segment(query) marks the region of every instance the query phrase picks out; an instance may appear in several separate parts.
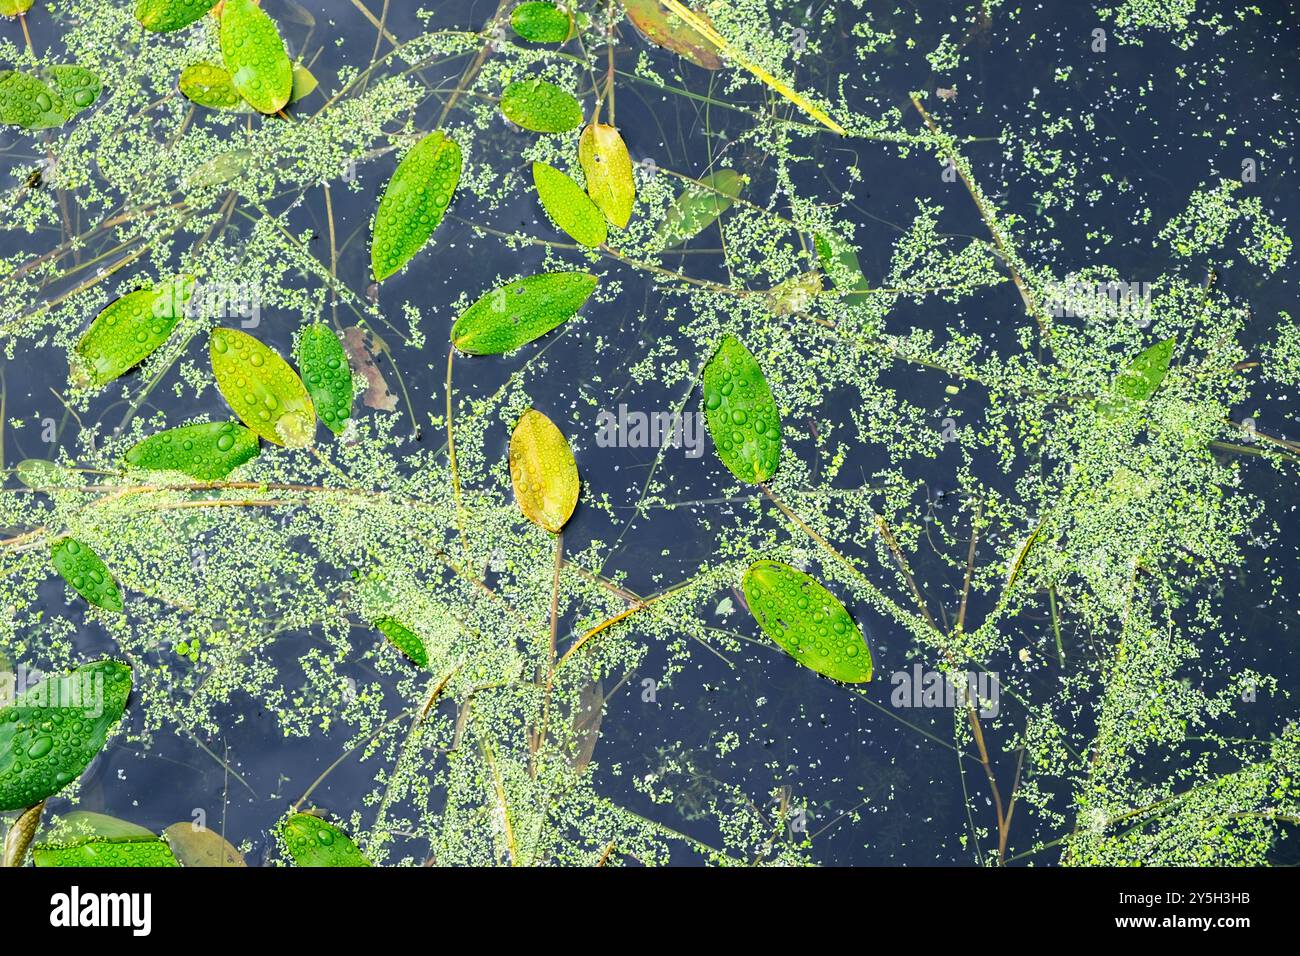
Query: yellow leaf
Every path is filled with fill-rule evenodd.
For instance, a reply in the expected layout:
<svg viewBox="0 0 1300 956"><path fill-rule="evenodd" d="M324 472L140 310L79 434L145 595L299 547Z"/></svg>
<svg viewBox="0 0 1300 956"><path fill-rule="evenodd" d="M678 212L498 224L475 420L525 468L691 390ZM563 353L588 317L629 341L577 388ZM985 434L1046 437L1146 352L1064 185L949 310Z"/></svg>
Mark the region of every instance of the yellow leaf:
<svg viewBox="0 0 1300 956"><path fill-rule="evenodd" d="M627 148L616 128L605 124L593 123L585 128L579 140L579 159L586 179L588 195L611 223L620 228L625 228L631 216L635 199L635 188L631 159Z"/></svg>
<svg viewBox="0 0 1300 956"><path fill-rule="evenodd" d="M579 493L579 476L573 454L565 437L550 419L534 409L528 409L516 424L510 440L508 458L515 495L522 512L532 522L553 533L560 531L576 507Z"/></svg>
<svg viewBox="0 0 1300 956"><path fill-rule="evenodd" d="M712 43L725 56L744 67L777 92L801 108L810 116L840 135L846 135L846 131L823 110L814 104L806 97L758 65L748 61L723 37L708 22L676 0L662 0L664 6Z"/></svg>

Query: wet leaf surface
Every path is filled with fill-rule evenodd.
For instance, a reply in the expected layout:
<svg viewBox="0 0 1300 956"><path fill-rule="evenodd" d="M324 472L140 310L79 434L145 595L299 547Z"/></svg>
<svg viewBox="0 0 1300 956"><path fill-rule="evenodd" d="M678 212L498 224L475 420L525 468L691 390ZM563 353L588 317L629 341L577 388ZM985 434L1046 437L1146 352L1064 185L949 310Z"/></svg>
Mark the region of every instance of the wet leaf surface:
<svg viewBox="0 0 1300 956"><path fill-rule="evenodd" d="M840 601L810 576L780 562L763 560L753 563L745 574L742 585L748 606L764 632L800 663L822 675L848 683L868 682L872 675L871 655L859 629Z"/></svg>
<svg viewBox="0 0 1300 956"><path fill-rule="evenodd" d="M214 374L219 390L244 424L265 440L290 447L303 447L312 443L316 419L315 408L302 380L276 352L246 333L233 329L217 328L212 331L209 350Z"/></svg>
<svg viewBox="0 0 1300 956"><path fill-rule="evenodd" d="M603 124L590 124L584 130L579 141L579 158L586 180L588 194L611 224L625 229L631 217L635 201L635 184L630 154L620 134L614 127Z"/></svg>
<svg viewBox="0 0 1300 956"><path fill-rule="evenodd" d="M372 272L376 281L381 281L399 271L427 242L441 221L459 181L462 168L462 157L459 145L439 131L425 137L403 157L387 186L376 213L372 246Z"/></svg>
<svg viewBox="0 0 1300 956"><path fill-rule="evenodd" d="M606 238L606 222L602 212L575 181L562 172L544 163L536 162L532 166L533 179L538 196L547 215L556 226L580 244L589 247L595 247L603 244Z"/></svg>
<svg viewBox="0 0 1300 956"><path fill-rule="evenodd" d="M17 810L32 806L66 787L80 776L101 749L124 712L132 683L131 667L118 661L102 660L81 666L66 677L52 677L21 695L11 705L0 709L0 811Z"/></svg>
<svg viewBox="0 0 1300 956"><path fill-rule="evenodd" d="M513 82L506 87L501 96L500 107L507 119L519 126L530 131L546 133L560 133L575 129L583 123L583 112L581 104L569 93L552 83L534 79Z"/></svg>
<svg viewBox="0 0 1300 956"><path fill-rule="evenodd" d="M122 612L124 608L122 593L102 559L88 546L74 538L66 537L60 539L51 546L51 560L57 572L78 594L91 604L111 612Z"/></svg>
<svg viewBox="0 0 1300 956"><path fill-rule="evenodd" d="M508 453L510 472L516 500L523 514L535 524L552 533L558 533L573 513L579 497L580 483L575 459L565 436L551 420L535 409L529 409L521 417L512 431Z"/></svg>
<svg viewBox="0 0 1300 956"><path fill-rule="evenodd" d="M459 351L479 355L502 354L515 350L549 332L575 315L595 289L597 277L583 272L560 272L536 275L514 281L485 294L459 317L452 328L452 343Z"/></svg>
<svg viewBox="0 0 1300 956"><path fill-rule="evenodd" d="M342 434L350 417L353 394L353 383L347 355L338 336L332 329L322 323L314 323L303 330L300 336L297 351L298 365L304 382L322 422L335 434Z"/></svg>
<svg viewBox="0 0 1300 956"><path fill-rule="evenodd" d="M183 277L153 288L130 293L112 302L101 311L77 343L76 353L83 366L74 371L74 377L84 376L94 386L103 386L132 369L167 341L183 314L193 290L193 281Z"/></svg>
<svg viewBox="0 0 1300 956"><path fill-rule="evenodd" d="M293 88L293 67L274 23L264 10L249 0L225 0L220 20L220 45L225 66L231 75L234 86L244 100L262 113L271 114L278 112L288 103Z"/></svg>
<svg viewBox="0 0 1300 956"><path fill-rule="evenodd" d="M257 436L250 430L233 422L212 422L183 426L165 431L142 440L128 450L124 459L131 467L159 471L176 471L200 480L214 480L227 477L234 469L256 457L260 449Z"/></svg>
<svg viewBox="0 0 1300 956"><path fill-rule="evenodd" d="M295 813L280 824L280 835L294 864L301 867L363 867L371 865L349 837L339 828L315 815L306 813Z"/></svg>
<svg viewBox="0 0 1300 956"><path fill-rule="evenodd" d="M708 428L719 457L734 476L747 483L766 482L776 471L781 449L781 434L779 414L769 386L756 359L735 336L726 336L703 371L704 404Z"/></svg>

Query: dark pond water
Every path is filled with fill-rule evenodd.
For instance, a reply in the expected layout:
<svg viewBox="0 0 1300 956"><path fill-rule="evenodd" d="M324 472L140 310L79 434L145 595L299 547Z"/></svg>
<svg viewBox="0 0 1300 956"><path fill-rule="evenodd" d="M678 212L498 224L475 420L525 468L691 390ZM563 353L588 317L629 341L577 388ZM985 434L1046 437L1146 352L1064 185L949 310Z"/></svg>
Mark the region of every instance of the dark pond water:
<svg viewBox="0 0 1300 956"><path fill-rule="evenodd" d="M1282 224L1295 224L1295 155L1271 144L1293 142L1300 81L1300 16L1294 3L1260 3L1265 14L1237 19L1230 4L1204 4L1233 23L1225 37L1203 28L1189 50L1159 31L1143 32L1143 46L1119 44L1093 3L1023 4L1014 18L1002 7L972 36L958 72L933 74L923 55L971 22L965 4L915 1L877 19L917 41L914 52L894 44L865 72L844 39L861 17L855 6L814 1L796 26L821 40L828 55L801 68L800 80L814 86L829 74L848 72L847 95L866 112L908 108L909 90L956 87L945 121L960 134L987 138L967 151L1001 209L1025 218L1031 245L1062 271L1104 260L1138 281L1170 270L1168 254L1134 218L1144 208L1157 224L1179 214L1196 188L1240 173L1242 160L1255 159L1259 178L1247 187ZM807 809L815 857L826 864L969 865L975 854L957 838L967 830L967 809L955 754L921 732L952 740L950 711L891 711L884 681L874 707L758 648L722 660L704 652L653 701L644 700L642 680L658 673L656 655L610 699L598 760L623 766L625 775L601 780L611 795L674 827L708 839L710 825L693 811L716 781L739 784L758 801L779 785ZM342 751L351 730L286 740L274 720L246 702L217 737L160 736L149 753L114 744L86 778L80 804L159 829L202 810L235 842L253 842L252 863L267 849L266 832ZM615 541L605 569L628 571L630 585L645 594L710 560L713 537L701 529L700 514L711 505L638 514L634 506L656 450L596 447L591 419L579 456L585 482L624 502L617 521L581 506L565 536L575 552L592 539ZM946 183L935 166L873 143L827 139L820 174L806 188L834 194L854 158L866 179L846 216L863 226L862 268L872 281L887 272L894 242L923 198L945 206L942 228L957 235L984 236L984 227L960 184ZM604 349L592 349L590 332L555 337L545 381L531 387L555 409L569 409L582 383L600 375L613 407L653 410L675 407L683 394L632 380L627 372L669 328L655 286L628 276L619 302L593 310L588 326L604 335ZM437 241L452 252L384 283L381 303L396 310L406 298L425 304L429 352L398 349L395 356L420 421L443 407L441 326L453 318L447 304L463 291L476 294L499 273L518 273L542 253L514 252L458 221L448 221ZM1268 554L1251 549L1247 564L1223 579L1224 619L1236 634L1239 664L1279 675L1285 688L1300 689L1295 603L1268 599L1256 585L1267 574L1300 583L1300 557L1291 536ZM618 91L618 121L633 157L654 157L674 169L703 170L710 150L733 149L726 113L627 84ZM5 419L60 419L59 442L73 442L76 428L49 393L64 386L64 356L23 345L4 364ZM1004 130L1030 137L1051 116L1075 121L1051 143L1078 166L1074 208L1045 207L1040 184L996 140ZM376 30L350 0L300 0L317 20L310 48L324 44L315 72L327 89L342 66L369 60ZM358 291L370 284L364 232L392 164L391 156L359 167L365 189L335 193L334 219L341 237L361 231L338 263L342 281ZM937 301L897 308L890 327L946 327L957 319L984 330L1018 326L1024 313L1008 283L956 307ZM1257 270L1220 270L1221 286L1251 303L1263 338L1280 310L1296 310L1294 272L1289 267L1262 281ZM626 780L659 770L671 740L697 771L675 806L654 806L630 789ZM670 451L662 463L678 501L714 499L723 483L708 447L701 458ZM315 792L312 800L342 816L359 807L379 768L350 757ZM1292 474L1251 464L1245 478L1283 525L1293 520L1298 496ZM857 608L883 675L909 668L907 635ZM1254 415L1274 435L1298 438L1297 395L1278 387ZM430 4L435 25L481 29L495 2ZM1267 737L1295 707L1279 695L1244 708L1245 732ZM519 363L478 363L457 382L472 395L490 395ZM52 455L38 429L4 430L5 462ZM424 29L416 4L400 0L388 6L386 28L401 39ZM942 458L919 466L937 501L955 485L958 460ZM924 405L941 407L932 382L902 372L889 384ZM1124 203L1082 198L1107 176L1132 184ZM271 315L258 333L286 353L295 325ZM540 211L525 199L495 215L496 223L535 224ZM42 239L13 231L0 233L0 249L40 251ZM1027 816L1016 823L1015 848L1052 836ZM324 206L317 192L297 215L323 232ZM111 649L105 634L88 631L81 638L87 656ZM994 744L1020 724L1013 704L1006 701ZM987 810L983 782L968 774L973 813ZM739 750L719 757L716 741L732 730L744 741ZM709 91L709 74L683 66L689 88ZM862 448L845 472L871 471L872 449ZM219 409L211 392L173 414ZM1104 54L1089 48L1100 25L1112 36ZM51 43L51 27L32 17L34 41ZM698 255L690 267L705 279L716 266ZM1278 850L1279 861L1300 862L1293 840ZM719 626L751 629L743 614L719 619ZM647 45L629 32L627 63ZM290 664L300 647L290 636L280 651ZM1015 756L998 752L999 773L1010 774ZM93 409L91 420L121 415L121 407ZM288 16L281 0L265 0L273 16ZM1090 235L1097 230L1114 237L1102 251ZM841 817L867 805L860 820ZM285 32L301 43L301 26Z"/></svg>

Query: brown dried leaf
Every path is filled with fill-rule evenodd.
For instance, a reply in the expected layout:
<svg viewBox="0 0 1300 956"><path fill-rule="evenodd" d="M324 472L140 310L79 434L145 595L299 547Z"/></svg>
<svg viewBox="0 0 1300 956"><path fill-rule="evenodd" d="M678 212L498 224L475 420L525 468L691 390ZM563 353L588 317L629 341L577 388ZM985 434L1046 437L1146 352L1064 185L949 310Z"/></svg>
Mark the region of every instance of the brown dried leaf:
<svg viewBox="0 0 1300 956"><path fill-rule="evenodd" d="M571 760L571 765L576 772L580 774L585 771L593 756L603 718L605 702L602 683L598 680L583 689L579 702L573 717L572 725L576 740L576 748Z"/></svg>
<svg viewBox="0 0 1300 956"><path fill-rule="evenodd" d="M650 42L685 57L701 67L710 70L719 70L724 64L713 44L696 30L668 12L667 8L657 0L621 0L631 22ZM694 11L706 23L710 22L702 12Z"/></svg>
<svg viewBox="0 0 1300 956"><path fill-rule="evenodd" d="M395 411L398 401L396 395L390 390L376 359L378 352L382 350L375 347L373 334L358 326L351 326L343 329L343 342L353 374L364 379L367 386L362 398L362 403L369 408L387 411Z"/></svg>

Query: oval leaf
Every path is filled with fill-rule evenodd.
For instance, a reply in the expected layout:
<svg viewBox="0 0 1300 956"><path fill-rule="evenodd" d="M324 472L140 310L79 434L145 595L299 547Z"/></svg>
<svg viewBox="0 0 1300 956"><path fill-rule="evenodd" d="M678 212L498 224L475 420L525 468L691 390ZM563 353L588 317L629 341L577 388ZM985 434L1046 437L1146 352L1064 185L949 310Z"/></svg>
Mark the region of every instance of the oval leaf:
<svg viewBox="0 0 1300 956"><path fill-rule="evenodd" d="M295 103L314 92L319 83L313 73L305 65L298 63L293 66L291 95L290 93L289 104Z"/></svg>
<svg viewBox="0 0 1300 956"><path fill-rule="evenodd" d="M245 867L246 863L241 853L218 833L205 827L196 828L192 822L180 822L165 828L163 835L176 859L183 867Z"/></svg>
<svg viewBox="0 0 1300 956"><path fill-rule="evenodd" d="M194 103L208 108L226 110L239 110L246 109L247 105L239 94L228 71L214 64L204 62L187 67L180 76L179 84L182 94Z"/></svg>
<svg viewBox="0 0 1300 956"><path fill-rule="evenodd" d="M267 441L291 447L305 447L312 442L316 418L312 400L298 375L276 352L245 332L217 327L212 332L210 344L211 363L219 390L244 424Z"/></svg>
<svg viewBox="0 0 1300 956"><path fill-rule="evenodd" d="M376 628L381 631L390 642L409 659L420 667L427 667L428 663L427 651L423 642L417 634L393 618L385 616L377 619L374 623Z"/></svg>
<svg viewBox="0 0 1300 956"><path fill-rule="evenodd" d="M534 162L532 166L533 177L539 198L548 216L556 226L580 244L589 247L596 247L604 243L606 236L606 223L603 213L575 181L559 170L545 163Z"/></svg>
<svg viewBox="0 0 1300 956"><path fill-rule="evenodd" d="M1176 341L1172 337L1152 345L1136 356L1127 368L1117 376L1113 386L1113 392L1119 399L1141 404L1153 397L1167 375Z"/></svg>
<svg viewBox="0 0 1300 956"><path fill-rule="evenodd" d="M166 342L184 312L193 288L193 280L180 278L151 289L132 292L112 302L100 312L74 348L82 366L73 373L78 378L84 377L94 386L103 386L128 371Z"/></svg>
<svg viewBox="0 0 1300 956"><path fill-rule="evenodd" d="M103 660L82 666L66 677L50 678L18 697L13 704L0 710L0 811L16 810L35 805L76 780L103 747L109 734L122 717L131 688L131 667L114 660Z"/></svg>
<svg viewBox="0 0 1300 956"><path fill-rule="evenodd" d="M32 7L34 0L0 0L0 15L7 16L17 16L26 12Z"/></svg>
<svg viewBox="0 0 1300 956"><path fill-rule="evenodd" d="M858 299L871 288L862 272L856 251L852 246L832 233L819 233L814 236L814 245L822 270L832 279L836 288L845 292L845 298L851 300Z"/></svg>
<svg viewBox="0 0 1300 956"><path fill-rule="evenodd" d="M809 575L777 561L761 560L750 566L743 579L743 591L750 609L763 631L801 664L827 677L849 683L859 683L871 680L873 666L870 652L859 629L840 601Z"/></svg>
<svg viewBox="0 0 1300 956"><path fill-rule="evenodd" d="M621 136L614 127L599 123L587 125L579 139L579 160L585 175L588 195L609 221L620 228L625 228L631 216L635 200L635 187L631 157Z"/></svg>
<svg viewBox="0 0 1300 956"><path fill-rule="evenodd" d="M0 72L0 122L30 130L51 128L60 126L70 118L72 112L60 95L39 79L14 71Z"/></svg>
<svg viewBox="0 0 1300 956"><path fill-rule="evenodd" d="M127 840L93 839L77 843L62 845L45 844L36 846L33 851L33 862L36 867L149 867L176 867L180 865L167 844L156 838Z"/></svg>
<svg viewBox="0 0 1300 956"><path fill-rule="evenodd" d="M512 351L542 336L570 318L581 308L596 286L596 276L581 272L559 272L530 276L499 287L486 294L469 307L454 323L451 333L452 344L462 352L479 355L500 354Z"/></svg>
<svg viewBox="0 0 1300 956"><path fill-rule="evenodd" d="M623 5L634 26L652 43L685 57L697 65L709 70L719 70L724 64L713 44L704 36L680 19L672 15L659 0L622 0ZM695 14L711 26L711 21L696 9Z"/></svg>
<svg viewBox="0 0 1300 956"><path fill-rule="evenodd" d="M274 23L264 11L250 0L225 0L220 20L220 45L223 58L235 88L247 102L260 112L270 114L280 111L288 102L293 87L293 67Z"/></svg>
<svg viewBox="0 0 1300 956"><path fill-rule="evenodd" d="M260 449L257 436L250 430L233 422L214 422L189 425L168 430L140 441L125 454L125 461L133 467L156 471L176 471L200 480L214 480L226 477L232 470L257 456Z"/></svg>
<svg viewBox="0 0 1300 956"><path fill-rule="evenodd" d="M676 246L692 238L711 224L727 209L739 195L747 178L731 169L723 169L703 178L698 185L691 185L674 203L667 213L659 234L660 244L665 248Z"/></svg>
<svg viewBox="0 0 1300 956"><path fill-rule="evenodd" d="M551 420L535 409L528 409L518 421L511 435L508 454L509 464L516 501L524 515L535 524L553 533L558 533L572 514L578 500L580 483L576 463L566 438Z"/></svg>
<svg viewBox="0 0 1300 956"><path fill-rule="evenodd" d="M177 30L197 21L216 5L217 0L139 0L135 8L135 17L145 29L155 32L165 32Z"/></svg>
<svg viewBox="0 0 1300 956"><path fill-rule="evenodd" d="M703 372L703 389L707 424L719 457L734 476L747 483L765 482L774 474L780 457L781 435L779 414L770 389L761 368L753 356L737 338L729 335L721 343Z"/></svg>
<svg viewBox="0 0 1300 956"><path fill-rule="evenodd" d="M323 323L316 323L303 330L298 342L297 355L299 369L320 418L333 433L340 434L345 430L350 415L353 395L353 383L346 353L338 336Z"/></svg>
<svg viewBox="0 0 1300 956"><path fill-rule="evenodd" d="M192 189L199 189L222 185L231 181L243 174L253 155L250 150L237 149L221 153L198 166L186 178L186 187Z"/></svg>
<svg viewBox="0 0 1300 956"><path fill-rule="evenodd" d="M295 865L302 867L365 867L371 865L349 837L337 827L315 815L306 813L296 813L287 818L280 826L280 834Z"/></svg>
<svg viewBox="0 0 1300 956"><path fill-rule="evenodd" d="M513 82L503 91L500 101L500 109L509 120L522 128L536 132L553 133L565 132L576 128L583 123L583 111L579 102L569 93L554 84L538 79Z"/></svg>
<svg viewBox="0 0 1300 956"><path fill-rule="evenodd" d="M372 271L376 281L381 281L397 272L425 245L442 219L461 176L462 154L459 145L438 130L424 138L411 149L398 165L383 195L376 214L372 244Z"/></svg>
<svg viewBox="0 0 1300 956"><path fill-rule="evenodd" d="M104 562L90 547L71 537L65 537L55 542L51 547L51 560L56 570L75 591L92 605L114 612L123 612L124 606L122 594Z"/></svg>
<svg viewBox="0 0 1300 956"><path fill-rule="evenodd" d="M87 108L97 100L102 90L102 82L97 74L86 68L73 64L53 66L50 70L50 75L59 94L68 108L71 115Z"/></svg>
<svg viewBox="0 0 1300 956"><path fill-rule="evenodd" d="M62 826L60 832L60 845L79 843L89 839L117 840L122 839L155 839L156 835L148 829L128 821L105 814L92 811L76 810L59 816L59 822Z"/></svg>
<svg viewBox="0 0 1300 956"><path fill-rule="evenodd" d="M568 11L559 8L556 4L542 0L531 0L515 7L511 14L511 26L522 39L539 43L563 43L573 34L573 21Z"/></svg>

